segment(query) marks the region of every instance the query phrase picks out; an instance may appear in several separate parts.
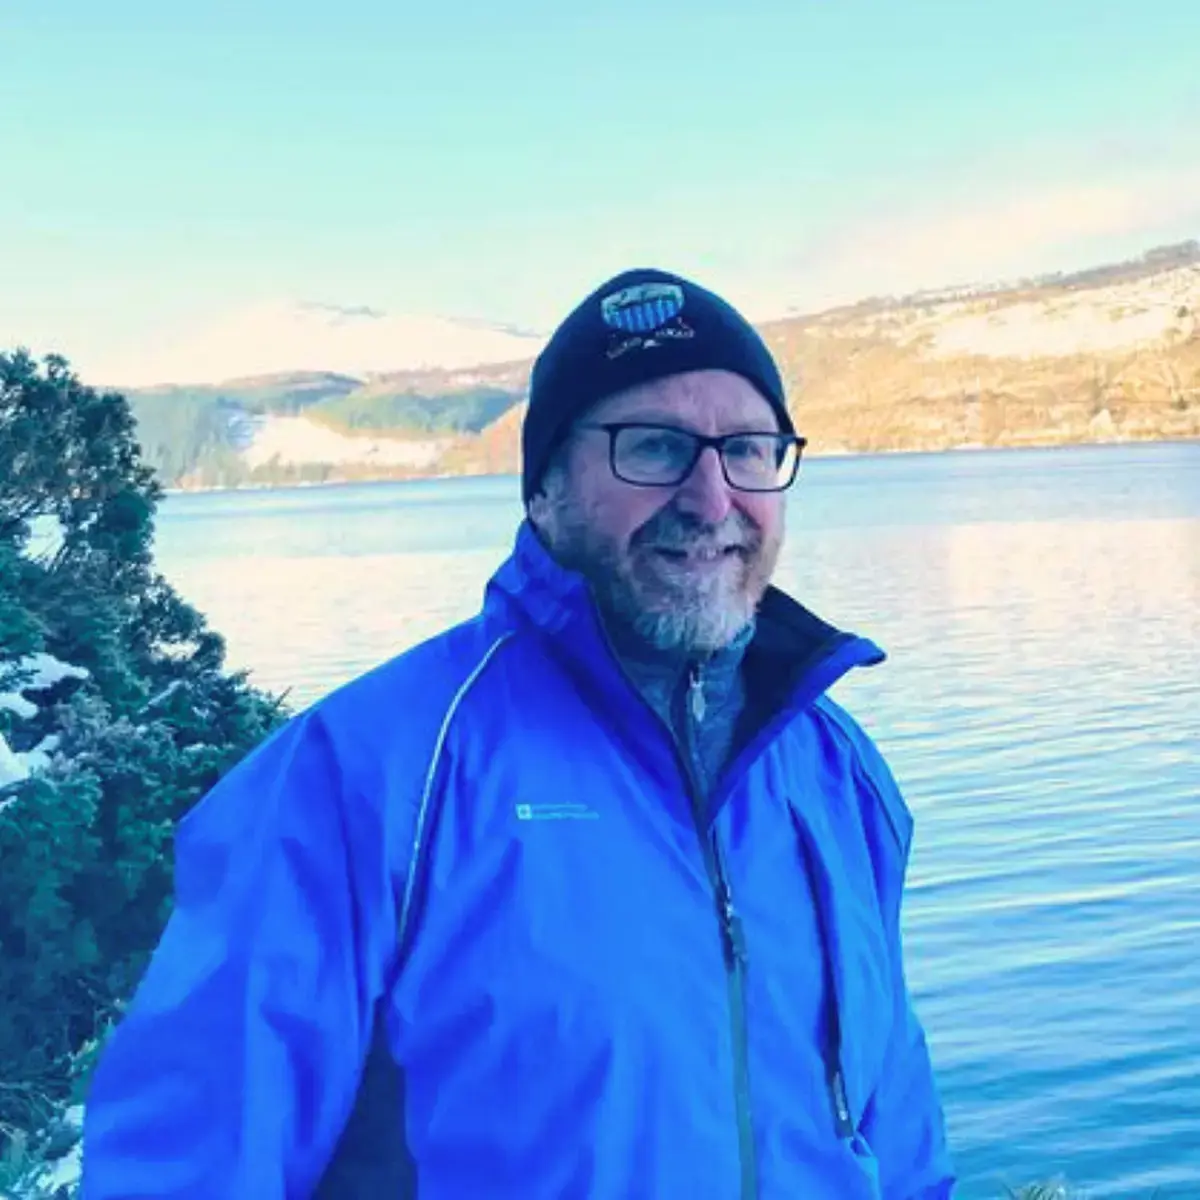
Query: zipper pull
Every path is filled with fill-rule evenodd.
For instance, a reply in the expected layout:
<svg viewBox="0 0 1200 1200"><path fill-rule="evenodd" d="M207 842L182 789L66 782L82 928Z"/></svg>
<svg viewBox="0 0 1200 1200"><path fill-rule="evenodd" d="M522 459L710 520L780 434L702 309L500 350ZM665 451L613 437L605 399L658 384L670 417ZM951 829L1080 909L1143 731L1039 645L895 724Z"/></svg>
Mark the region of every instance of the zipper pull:
<svg viewBox="0 0 1200 1200"><path fill-rule="evenodd" d="M743 926L740 918L733 904L732 897L727 884L722 880L718 889L717 901L722 932L727 957L730 969L737 965L745 966L748 959Z"/></svg>
<svg viewBox="0 0 1200 1200"><path fill-rule="evenodd" d="M731 965L739 965L744 968L747 963L747 953L743 927L741 920L735 911L729 905L724 918L724 924L728 953Z"/></svg>
<svg viewBox="0 0 1200 1200"><path fill-rule="evenodd" d="M690 709L694 720L698 723L703 721L706 711L706 703L703 688L701 669L697 663L690 668L689 681L689 699Z"/></svg>
<svg viewBox="0 0 1200 1200"><path fill-rule="evenodd" d="M832 1074L830 1083L835 1119L836 1132L840 1139L852 1139L856 1132L849 1105L844 1076L841 1067L837 1065Z"/></svg>

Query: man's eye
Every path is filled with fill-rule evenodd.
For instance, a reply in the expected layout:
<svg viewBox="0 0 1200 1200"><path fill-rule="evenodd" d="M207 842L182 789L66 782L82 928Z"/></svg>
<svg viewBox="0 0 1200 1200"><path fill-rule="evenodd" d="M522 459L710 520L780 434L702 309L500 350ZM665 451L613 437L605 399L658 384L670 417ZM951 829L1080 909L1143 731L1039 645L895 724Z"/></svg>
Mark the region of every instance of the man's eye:
<svg viewBox="0 0 1200 1200"><path fill-rule="evenodd" d="M669 434L644 434L634 442L633 447L634 452L640 455L660 457L671 457L679 455L685 448L686 444L683 439Z"/></svg>
<svg viewBox="0 0 1200 1200"><path fill-rule="evenodd" d="M738 438L726 443L725 448L726 457L752 461L768 461L771 457L771 447L765 439L753 438Z"/></svg>

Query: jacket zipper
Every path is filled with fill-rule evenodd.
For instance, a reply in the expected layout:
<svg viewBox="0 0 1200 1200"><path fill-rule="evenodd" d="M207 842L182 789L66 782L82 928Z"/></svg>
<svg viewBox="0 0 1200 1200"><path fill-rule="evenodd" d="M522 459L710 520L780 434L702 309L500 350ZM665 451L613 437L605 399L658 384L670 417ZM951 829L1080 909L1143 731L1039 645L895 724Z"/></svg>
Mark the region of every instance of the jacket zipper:
<svg viewBox="0 0 1200 1200"><path fill-rule="evenodd" d="M731 1026L734 1073L734 1094L741 1173L740 1200L758 1200L757 1172L750 1099L745 981L748 956L742 923L735 907L715 828L708 829L705 808L705 795L695 772L695 730L706 712L700 665L694 664L689 668L687 694L687 746L682 758L691 796L693 816L707 873L713 888L726 971Z"/></svg>
<svg viewBox="0 0 1200 1200"><path fill-rule="evenodd" d="M707 828L706 795L697 777L695 767L695 728L705 715L706 707L700 663L692 663L687 671L683 726L687 745L682 747L669 722L665 722L631 682L602 625L602 635L616 666L653 719L664 726L683 772L691 804L693 818L707 875L712 886L725 967L731 1027L734 1095L741 1180L739 1200L758 1200L758 1174L751 1113L748 1058L748 1038L745 992L745 973L748 959L743 927L733 901L715 828Z"/></svg>
<svg viewBox="0 0 1200 1200"><path fill-rule="evenodd" d="M693 816L707 873L714 889L726 967L733 1040L735 1100L742 1179L739 1200L757 1200L757 1165L750 1108L747 1031L744 976L748 959L742 924L734 906L715 832L706 833L705 799L696 778L690 750L683 752L668 722L664 722L630 679L602 622L598 623L600 638L614 665L652 719L663 725L670 741L674 744L692 799ZM852 1139L857 1131L848 1098L845 1076L841 1060L838 1002L830 980L832 1015L835 1024L828 1050L828 1084L837 1135L842 1139ZM706 707L699 664L693 664L688 671L687 707L695 722L702 721ZM733 766L755 756L758 745L766 742L785 718L778 716L737 758ZM690 743L693 724L685 721ZM821 914L819 898L814 894L817 911ZM830 655L836 648L826 645Z"/></svg>
<svg viewBox="0 0 1200 1200"><path fill-rule="evenodd" d="M745 992L745 974L748 958L743 926L734 904L715 829L707 829L706 797L695 772L695 728L707 712L700 663L689 665L684 703L687 747L681 746L670 724L662 719L631 680L602 622L598 624L600 635L615 666L654 721L663 725L682 769L691 802L692 813L706 871L712 887L725 966L732 1038L734 1096L741 1179L739 1200L758 1200L758 1174L750 1102L748 1037Z"/></svg>

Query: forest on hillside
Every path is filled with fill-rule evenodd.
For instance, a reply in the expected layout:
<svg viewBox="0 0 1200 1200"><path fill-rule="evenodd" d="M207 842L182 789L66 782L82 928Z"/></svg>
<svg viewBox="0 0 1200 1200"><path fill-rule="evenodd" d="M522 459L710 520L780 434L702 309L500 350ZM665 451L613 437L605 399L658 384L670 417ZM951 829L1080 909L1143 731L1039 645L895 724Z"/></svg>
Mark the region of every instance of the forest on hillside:
<svg viewBox="0 0 1200 1200"><path fill-rule="evenodd" d="M347 376L308 373L206 386L157 388L129 391L128 396L146 461L168 487L224 487L321 482L333 477L352 478L356 473L352 465L335 469L330 463L247 463L240 453L252 440L255 422L265 416L300 416L340 434L373 435L403 440L478 434L521 399L520 390L485 384L445 391L400 376L364 382Z"/></svg>

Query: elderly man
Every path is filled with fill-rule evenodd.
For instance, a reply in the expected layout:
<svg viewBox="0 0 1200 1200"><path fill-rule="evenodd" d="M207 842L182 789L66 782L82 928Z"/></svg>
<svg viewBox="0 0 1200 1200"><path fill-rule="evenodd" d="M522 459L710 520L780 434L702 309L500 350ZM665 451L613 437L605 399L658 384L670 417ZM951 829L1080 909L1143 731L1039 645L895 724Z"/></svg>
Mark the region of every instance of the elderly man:
<svg viewBox="0 0 1200 1200"><path fill-rule="evenodd" d="M423 1200L838 1200L948 1197L954 1184L929 1054L905 984L899 914L913 823L888 769L869 739L825 693L844 673L883 658L873 643L830 626L769 585L784 535L784 499L805 443L794 432L778 370L759 336L728 303L690 281L659 271L634 271L607 282L569 314L536 362L523 436L526 518L476 617L362 676L297 717L234 770L184 819L178 835L176 907L133 1003L103 1056L90 1096L84 1146L84 1198L419 1197Z"/></svg>

